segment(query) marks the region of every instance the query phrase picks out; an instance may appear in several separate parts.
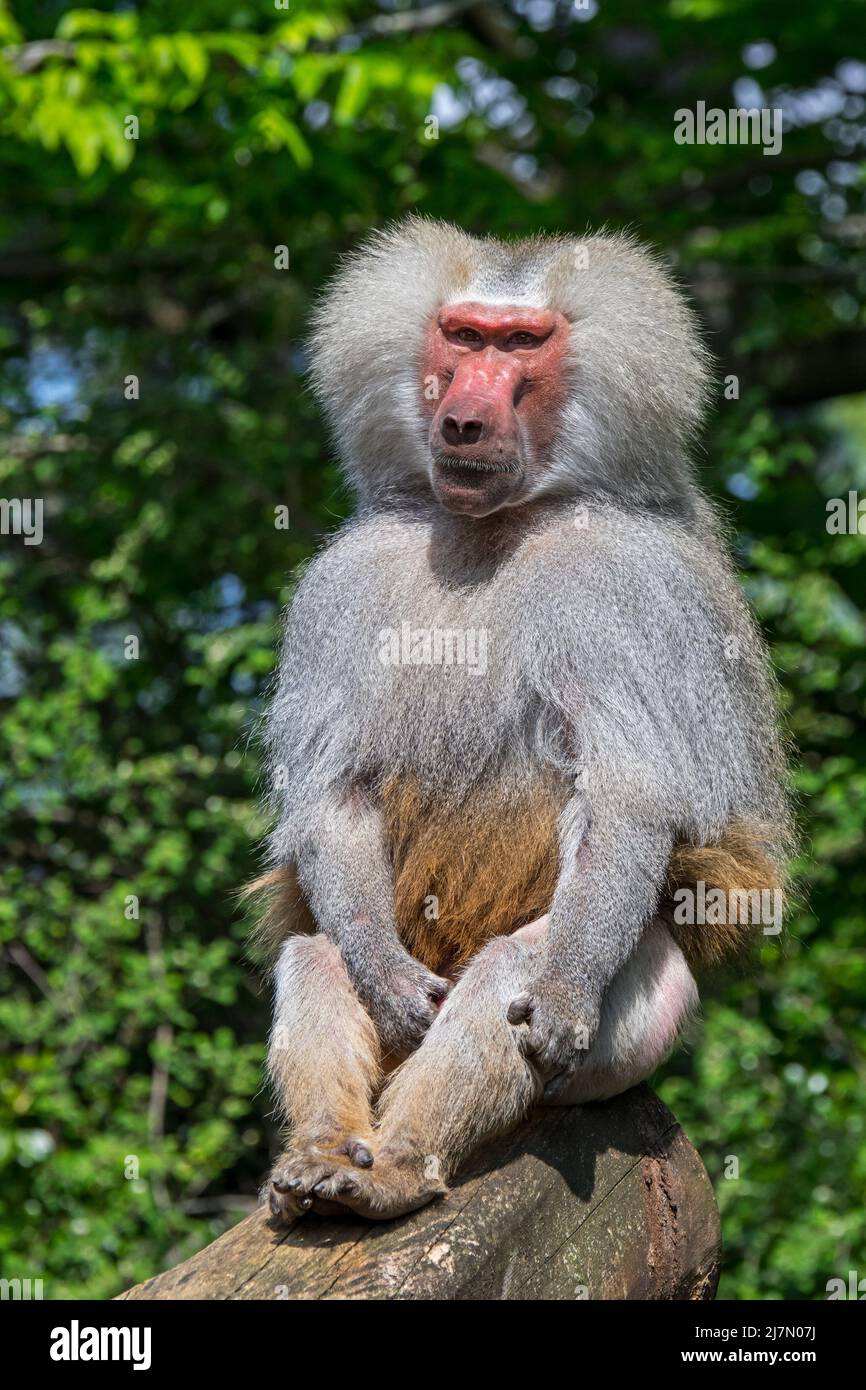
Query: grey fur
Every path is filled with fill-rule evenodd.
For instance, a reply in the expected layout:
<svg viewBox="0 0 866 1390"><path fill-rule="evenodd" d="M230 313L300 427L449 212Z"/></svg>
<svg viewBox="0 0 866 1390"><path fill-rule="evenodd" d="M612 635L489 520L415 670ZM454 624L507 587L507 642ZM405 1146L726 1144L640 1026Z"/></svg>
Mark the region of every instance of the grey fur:
<svg viewBox="0 0 866 1390"><path fill-rule="evenodd" d="M313 340L313 377L358 501L358 511L308 567L289 613L267 733L277 822L270 844L273 864L294 862L321 931L339 944L355 987L390 1047L412 1048L433 1017L428 994L436 980L407 955L396 935L389 859L377 806L377 788L389 774L411 774L442 802L455 804L478 784L498 787L503 801L552 773L574 788L561 823L561 868L544 956L531 983L527 1045L544 1075L574 1068L574 1028L597 1029L603 996L652 920L673 841L711 842L732 819L754 819L778 826L777 855L784 854L788 812L773 690L763 649L719 537L719 521L691 477L685 449L702 416L708 365L687 306L658 260L627 237L553 238L509 246L436 223L412 219L372 238L341 270L319 308ZM480 521L445 513L431 496L428 436L419 409L419 353L428 318L442 302L487 297L560 308L571 320L571 396L554 449L524 504ZM380 634L408 620L414 628L486 629L487 667L382 664Z"/></svg>

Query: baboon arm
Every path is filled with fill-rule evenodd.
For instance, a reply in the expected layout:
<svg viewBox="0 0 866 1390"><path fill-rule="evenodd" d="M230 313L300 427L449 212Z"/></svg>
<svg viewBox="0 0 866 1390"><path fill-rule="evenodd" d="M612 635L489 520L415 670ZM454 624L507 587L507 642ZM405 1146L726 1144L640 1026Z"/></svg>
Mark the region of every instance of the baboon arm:
<svg viewBox="0 0 866 1390"><path fill-rule="evenodd" d="M634 950L657 905L673 843L673 832L622 814L590 815L580 803L567 809L562 819L560 871L551 907L548 951L543 973L551 973L593 1012L597 1013L605 990Z"/></svg>
<svg viewBox="0 0 866 1390"><path fill-rule="evenodd" d="M380 812L363 791L351 786L323 799L316 813L310 817L296 855L297 877L319 930L338 946L353 985L373 1019L385 1053L403 1055L419 1042L435 1016L436 1006L447 993L447 985L411 956L399 939L394 910L393 876Z"/></svg>
<svg viewBox="0 0 866 1390"><path fill-rule="evenodd" d="M385 845L381 816L370 801L348 789L326 795L309 821L297 849L297 875L320 931L339 945L348 964L370 952L397 946L392 877Z"/></svg>

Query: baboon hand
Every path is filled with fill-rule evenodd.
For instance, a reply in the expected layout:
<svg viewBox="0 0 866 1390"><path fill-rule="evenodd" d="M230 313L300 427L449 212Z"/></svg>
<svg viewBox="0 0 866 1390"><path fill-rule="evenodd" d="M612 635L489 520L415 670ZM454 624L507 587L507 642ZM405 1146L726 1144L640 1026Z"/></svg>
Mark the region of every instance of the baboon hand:
<svg viewBox="0 0 866 1390"><path fill-rule="evenodd" d="M573 1073L584 1060L597 1032L600 1012L598 1005L589 1002L579 991L571 989L566 984L540 977L511 1001L507 1011L508 1021L518 1029L518 1040L524 1054L545 1081Z"/></svg>
<svg viewBox="0 0 866 1390"><path fill-rule="evenodd" d="M362 991L385 1052L402 1056L411 1051L421 1042L449 991L449 982L434 974L407 953L380 973L373 987Z"/></svg>

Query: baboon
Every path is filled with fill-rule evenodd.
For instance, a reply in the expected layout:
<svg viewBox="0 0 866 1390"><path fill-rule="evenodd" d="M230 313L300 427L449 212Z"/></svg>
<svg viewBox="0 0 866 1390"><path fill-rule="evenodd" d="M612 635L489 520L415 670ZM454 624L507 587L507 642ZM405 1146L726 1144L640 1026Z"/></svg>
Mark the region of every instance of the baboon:
<svg viewBox="0 0 866 1390"><path fill-rule="evenodd" d="M277 1219L309 1210L389 1219L436 1198L476 1144L517 1124L535 1103L572 1104L612 1097L648 1076L668 1054L699 999L693 972L737 952L757 928L735 920L687 924L676 909L683 887L781 891L790 835L784 756L765 651L737 586L718 517L694 481L687 452L704 410L710 369L689 309L661 261L626 234L534 238L511 244L415 217L373 236L340 270L316 311L311 371L358 508L305 571L289 612L266 734L274 813L259 934L274 962L275 1011L268 1070L292 1137L267 1186Z"/></svg>

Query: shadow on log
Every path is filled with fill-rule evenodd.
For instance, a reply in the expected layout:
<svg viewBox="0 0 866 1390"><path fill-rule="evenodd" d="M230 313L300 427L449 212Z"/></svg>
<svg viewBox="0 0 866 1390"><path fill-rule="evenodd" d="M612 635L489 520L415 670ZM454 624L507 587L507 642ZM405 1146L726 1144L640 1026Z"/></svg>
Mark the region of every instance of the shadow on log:
<svg viewBox="0 0 866 1390"><path fill-rule="evenodd" d="M701 1160L672 1115L646 1085L605 1104L535 1112L520 1129L482 1151L445 1198L399 1220L385 1223L300 1217L291 1227L273 1230L262 1208L191 1259L119 1295L122 1299L465 1300L702 1300L714 1297L718 1274L719 1226L713 1191Z"/></svg>

